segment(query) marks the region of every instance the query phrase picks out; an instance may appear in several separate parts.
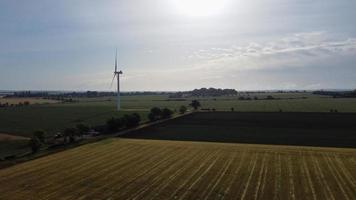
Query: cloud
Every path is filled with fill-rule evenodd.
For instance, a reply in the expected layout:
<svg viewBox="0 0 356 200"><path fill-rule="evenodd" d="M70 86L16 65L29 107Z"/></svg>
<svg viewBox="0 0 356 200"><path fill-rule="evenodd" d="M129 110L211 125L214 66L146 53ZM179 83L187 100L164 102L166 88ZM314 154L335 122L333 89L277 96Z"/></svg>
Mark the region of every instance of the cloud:
<svg viewBox="0 0 356 200"><path fill-rule="evenodd" d="M193 53L190 57L190 59L197 59L201 61L198 65L202 68L215 68L224 69L233 68L241 70L250 69L257 69L300 66L305 66L310 63L320 61L326 57L344 55L356 55L356 38L351 38L341 39L325 32L310 32L308 33L298 33L273 41L261 43L252 42L244 46L238 46L234 45L227 48L221 48L219 47L207 49L202 49Z"/></svg>
<svg viewBox="0 0 356 200"><path fill-rule="evenodd" d="M126 72L131 75L123 78L123 87L127 87L127 89L136 88L143 90L153 90L156 88L163 90L191 89L199 87L228 87L240 89L315 89L324 87L333 88L350 87L354 86L353 77L347 78L344 73L350 74L354 69L351 67L356 53L356 38L343 38L332 35L325 32L311 32L309 33L299 33L287 36L273 41L261 42L251 42L244 46L215 47L196 51L188 58L192 63L178 68L155 69L132 71L130 70Z"/></svg>
<svg viewBox="0 0 356 200"><path fill-rule="evenodd" d="M163 91L174 90L188 90L200 87L229 87L239 89L316 89L324 87L333 88L350 87L354 85L353 76L344 74L353 74L353 65L356 52L356 38L342 38L323 32L295 33L276 40L261 42L251 42L243 46L234 45L227 47L217 47L198 50L191 55L190 60L187 64L178 67L142 68L125 68L121 81L122 91L143 90L159 90ZM109 90L112 75L112 71L101 71L67 77L65 83L75 83L75 88L84 90L86 88Z"/></svg>

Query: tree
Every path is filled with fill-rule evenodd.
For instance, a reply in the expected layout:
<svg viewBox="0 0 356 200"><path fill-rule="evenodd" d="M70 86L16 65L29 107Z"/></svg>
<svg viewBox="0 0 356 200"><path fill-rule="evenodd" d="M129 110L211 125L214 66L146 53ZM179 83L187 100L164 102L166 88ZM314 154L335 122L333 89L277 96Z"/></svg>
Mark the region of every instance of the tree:
<svg viewBox="0 0 356 200"><path fill-rule="evenodd" d="M271 95L268 95L267 98L269 100L271 100L275 98Z"/></svg>
<svg viewBox="0 0 356 200"><path fill-rule="evenodd" d="M41 130L36 130L38 131L33 132L33 137L37 138L41 143L45 143L45 132Z"/></svg>
<svg viewBox="0 0 356 200"><path fill-rule="evenodd" d="M106 123L108 130L112 131L116 131L117 130L116 121L115 123L115 118L113 117L111 118L106 121Z"/></svg>
<svg viewBox="0 0 356 200"><path fill-rule="evenodd" d="M157 107L152 107L154 108L151 108L150 112L157 116L160 116L162 111L161 109Z"/></svg>
<svg viewBox="0 0 356 200"><path fill-rule="evenodd" d="M66 139L69 139L69 143L73 143L75 141L75 137L77 134L77 129L75 128L66 128L64 131L64 138L65 144L68 140Z"/></svg>
<svg viewBox="0 0 356 200"><path fill-rule="evenodd" d="M151 112L148 114L148 118L151 122L157 120L156 117L156 115Z"/></svg>
<svg viewBox="0 0 356 200"><path fill-rule="evenodd" d="M161 117L165 119L168 118L170 118L172 116L173 112L173 111L167 108L164 108L161 113Z"/></svg>
<svg viewBox="0 0 356 200"><path fill-rule="evenodd" d="M195 109L193 110L197 110L199 106L200 108L201 106L201 105L199 101L197 100L192 100L191 104L189 105Z"/></svg>
<svg viewBox="0 0 356 200"><path fill-rule="evenodd" d="M107 120L106 124L110 132L111 131L116 131L123 127L125 124L125 123L123 118L116 118L112 117L111 119Z"/></svg>
<svg viewBox="0 0 356 200"><path fill-rule="evenodd" d="M77 124L76 127L78 135L78 136L82 137L83 135L89 132L90 128L84 124Z"/></svg>
<svg viewBox="0 0 356 200"><path fill-rule="evenodd" d="M137 113L133 113L132 116L132 120L134 123L133 122L134 126L138 126L141 120L141 116Z"/></svg>
<svg viewBox="0 0 356 200"><path fill-rule="evenodd" d="M38 151L42 145L41 141L37 137L33 136L29 141L29 146L31 147L32 153L34 153L38 152Z"/></svg>
<svg viewBox="0 0 356 200"><path fill-rule="evenodd" d="M180 114L183 114L187 111L187 107L183 105L181 106L180 106L179 110Z"/></svg>
<svg viewBox="0 0 356 200"><path fill-rule="evenodd" d="M141 118L139 114L135 113L134 113L130 115L125 114L123 118L124 123L127 128L129 128L133 127L138 126L140 121L141 121Z"/></svg>
<svg viewBox="0 0 356 200"><path fill-rule="evenodd" d="M31 139L29 141L29 146L31 147L32 151L32 153L36 153L45 142L45 132L40 130L33 132Z"/></svg>
<svg viewBox="0 0 356 200"><path fill-rule="evenodd" d="M160 119L162 114L162 110L161 109L157 107L153 107L148 115L149 120L151 121L155 121Z"/></svg>

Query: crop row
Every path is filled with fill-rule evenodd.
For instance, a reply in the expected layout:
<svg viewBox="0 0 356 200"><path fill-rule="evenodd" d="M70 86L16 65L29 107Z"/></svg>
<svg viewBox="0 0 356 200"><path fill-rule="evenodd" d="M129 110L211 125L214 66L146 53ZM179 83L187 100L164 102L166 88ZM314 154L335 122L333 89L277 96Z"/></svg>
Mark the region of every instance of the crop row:
<svg viewBox="0 0 356 200"><path fill-rule="evenodd" d="M93 144L87 145L21 164L0 171L0 199L106 199L110 198L119 199L313 199L356 199L356 159L354 153L324 149L311 149L297 148L287 151L280 147L274 147L264 148L260 146L245 145L212 144L206 145L202 143L186 142L143 142L139 140L114 139Z"/></svg>

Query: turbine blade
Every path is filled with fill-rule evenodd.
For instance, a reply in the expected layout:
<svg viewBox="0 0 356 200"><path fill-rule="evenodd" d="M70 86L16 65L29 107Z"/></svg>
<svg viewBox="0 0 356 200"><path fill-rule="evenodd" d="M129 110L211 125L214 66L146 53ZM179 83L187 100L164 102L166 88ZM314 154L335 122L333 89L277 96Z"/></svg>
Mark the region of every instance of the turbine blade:
<svg viewBox="0 0 356 200"><path fill-rule="evenodd" d="M112 80L110 86L110 90L112 87L113 83L116 76L116 73L115 73Z"/></svg>
<svg viewBox="0 0 356 200"><path fill-rule="evenodd" d="M117 72L117 48L116 48L115 61L115 72Z"/></svg>

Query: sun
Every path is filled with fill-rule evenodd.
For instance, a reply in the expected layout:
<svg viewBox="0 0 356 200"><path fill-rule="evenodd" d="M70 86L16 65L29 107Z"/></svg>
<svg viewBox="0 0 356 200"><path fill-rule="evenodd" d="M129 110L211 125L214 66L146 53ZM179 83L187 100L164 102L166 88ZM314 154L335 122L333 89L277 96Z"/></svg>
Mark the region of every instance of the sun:
<svg viewBox="0 0 356 200"><path fill-rule="evenodd" d="M199 17L217 15L223 12L226 5L226 0L174 0L174 5L180 13L185 15Z"/></svg>

